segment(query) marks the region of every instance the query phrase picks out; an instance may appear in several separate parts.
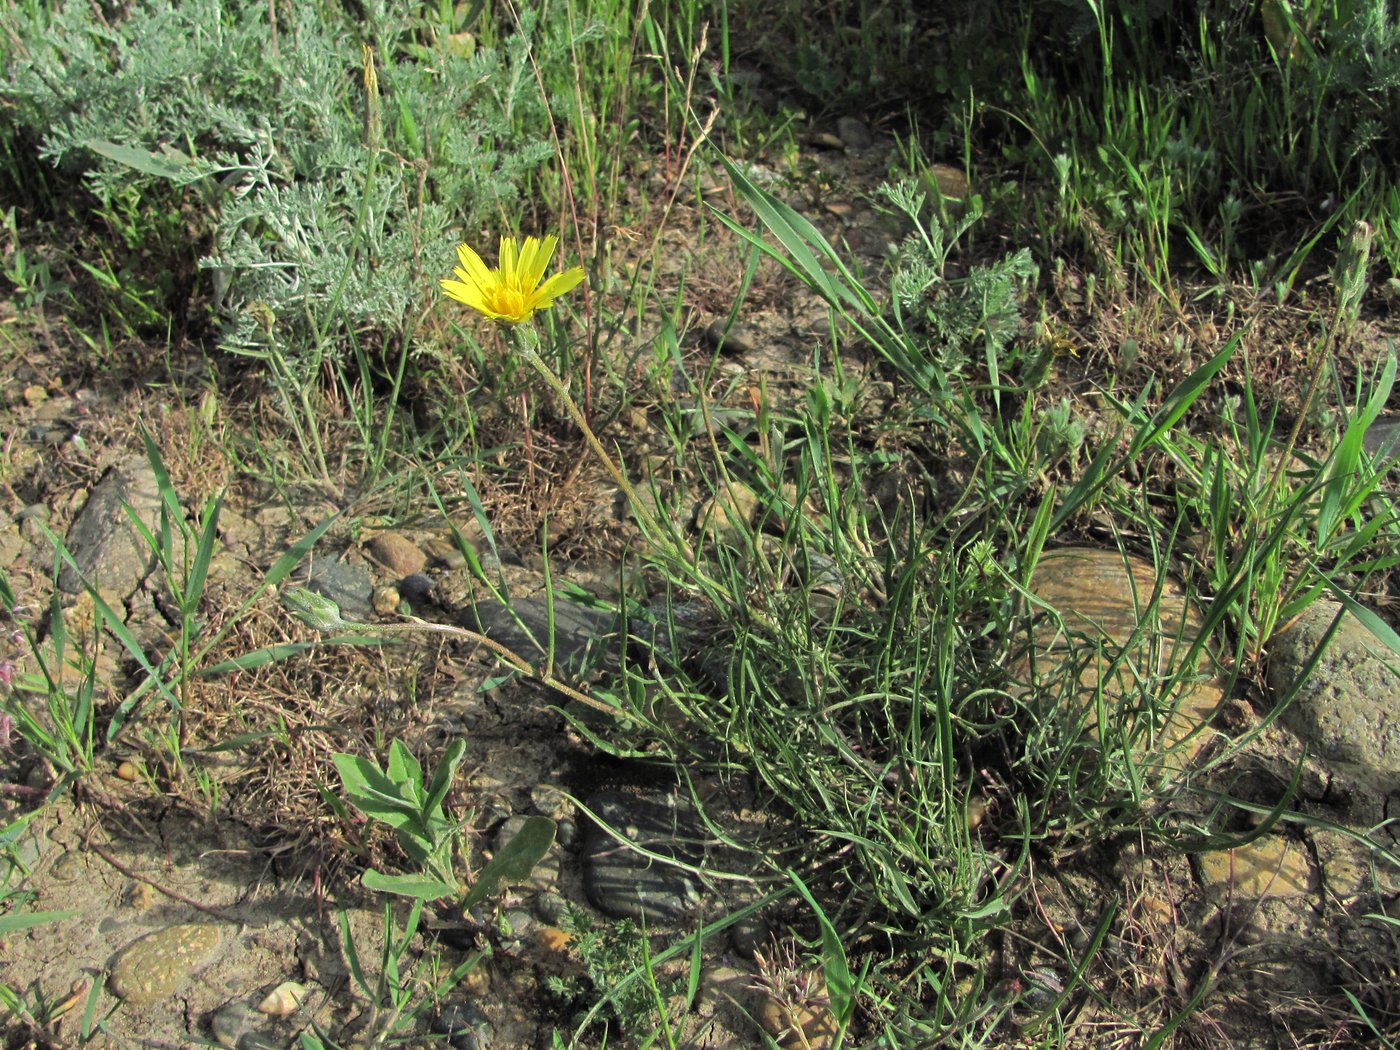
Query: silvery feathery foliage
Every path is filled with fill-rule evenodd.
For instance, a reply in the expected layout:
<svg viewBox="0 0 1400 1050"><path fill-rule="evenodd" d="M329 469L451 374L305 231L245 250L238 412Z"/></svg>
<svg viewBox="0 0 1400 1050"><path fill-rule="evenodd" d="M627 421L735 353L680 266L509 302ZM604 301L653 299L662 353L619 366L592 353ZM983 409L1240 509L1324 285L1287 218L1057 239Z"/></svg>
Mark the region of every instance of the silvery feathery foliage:
<svg viewBox="0 0 1400 1050"><path fill-rule="evenodd" d="M948 228L926 208L925 194L909 181L880 187L882 196L913 223L914 230L899 247L890 287L898 310L941 367L949 374L961 373L972 361L997 360L1001 369L1009 371L1016 365L1012 344L1020 326L1021 301L1038 273L1029 251L1023 248L990 264L969 266L965 276L948 277L948 262L953 248L981 218L979 206L970 201L964 214Z"/></svg>
<svg viewBox="0 0 1400 1050"><path fill-rule="evenodd" d="M222 321L222 344L234 352L279 356L293 374L308 379L339 334L382 342L403 333L434 288L455 240L515 206L522 186L550 156L544 107L528 67L528 39L513 36L499 50L428 48L419 31L379 0L351 25L322 3L290 4L274 35L263 0L137 0L109 24L87 0L63 0L0 13L11 46L0 89L26 135L59 170L82 177L104 211L137 216L127 227L137 237L159 225L139 218L195 212L205 239L153 247L199 253ZM362 39L374 48L380 98L371 102L363 75Z"/></svg>

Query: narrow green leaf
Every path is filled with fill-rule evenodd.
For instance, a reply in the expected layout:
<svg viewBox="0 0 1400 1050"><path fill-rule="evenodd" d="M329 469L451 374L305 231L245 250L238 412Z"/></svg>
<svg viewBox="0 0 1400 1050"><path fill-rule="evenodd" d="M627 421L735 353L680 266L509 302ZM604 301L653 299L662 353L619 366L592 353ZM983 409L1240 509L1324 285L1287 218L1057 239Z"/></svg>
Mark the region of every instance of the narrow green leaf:
<svg viewBox="0 0 1400 1050"><path fill-rule="evenodd" d="M161 500L172 521L182 521L184 517L184 510L176 490L165 466L158 447L147 430L143 425L140 429L148 461L154 475Z"/></svg>
<svg viewBox="0 0 1400 1050"><path fill-rule="evenodd" d="M347 966L354 981L364 993L370 996L375 996L374 986L366 980L360 960L359 955L349 923L348 913L345 908L341 907L338 913L339 923L341 932L342 948L346 958Z"/></svg>
<svg viewBox="0 0 1400 1050"><path fill-rule="evenodd" d="M370 868L363 875L361 881L366 888L377 891L429 901L456 895L458 889L455 885L424 875L387 875Z"/></svg>
<svg viewBox="0 0 1400 1050"><path fill-rule="evenodd" d="M181 181L187 178L190 170L191 158L167 145L161 153L100 139L89 139L83 145L101 156L144 174L175 181Z"/></svg>
<svg viewBox="0 0 1400 1050"><path fill-rule="evenodd" d="M182 604L185 610L192 612L202 597L209 567L218 537L218 522L222 507L222 495L211 498L206 504L202 517L202 531L185 583Z"/></svg>
<svg viewBox="0 0 1400 1050"><path fill-rule="evenodd" d="M789 871L788 875L817 918L822 942L823 974L830 999L833 1014L843 1031L853 1015L856 1004L855 985L841 940L832 924L805 884L795 872Z"/></svg>
<svg viewBox="0 0 1400 1050"><path fill-rule="evenodd" d="M264 578L264 589L275 589L311 551L315 544L338 517L338 513L326 518L292 545L275 563Z"/></svg>
<svg viewBox="0 0 1400 1050"><path fill-rule="evenodd" d="M1236 333L1221 350L1184 380L1170 393L1162 407L1154 416L1148 427L1136 434L1127 457L1130 462L1140 452L1158 440L1161 435L1174 427L1233 356L1242 337L1242 333Z"/></svg>
<svg viewBox="0 0 1400 1050"><path fill-rule="evenodd" d="M6 935L35 927L65 920L81 914L77 909L67 911L35 912L18 912L0 915L0 936Z"/></svg>
<svg viewBox="0 0 1400 1050"><path fill-rule="evenodd" d="M449 744L435 769L422 806L423 812L427 814L437 814L455 778L457 770L465 756L465 742L458 737Z"/></svg>

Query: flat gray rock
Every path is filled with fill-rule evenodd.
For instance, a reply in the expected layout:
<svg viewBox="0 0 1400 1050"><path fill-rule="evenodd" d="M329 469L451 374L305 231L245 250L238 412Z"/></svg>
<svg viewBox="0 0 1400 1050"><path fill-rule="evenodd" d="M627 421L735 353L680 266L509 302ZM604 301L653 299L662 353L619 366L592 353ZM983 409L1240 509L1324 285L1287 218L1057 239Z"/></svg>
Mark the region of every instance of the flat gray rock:
<svg viewBox="0 0 1400 1050"><path fill-rule="evenodd" d="M368 568L362 564L352 564L328 558L313 559L308 575L306 586L312 591L335 602L345 620L367 621L371 615L373 590L371 577Z"/></svg>
<svg viewBox="0 0 1400 1050"><path fill-rule="evenodd" d="M1347 612L1321 656L1314 670L1282 715L1282 721L1318 756L1385 794L1400 789L1400 677L1391 667L1400 665L1400 655L1391 653L1363 624ZM1293 688L1342 606L1320 599L1305 611L1293 625L1273 638L1266 678L1277 699Z"/></svg>
<svg viewBox="0 0 1400 1050"><path fill-rule="evenodd" d="M604 914L649 925L682 922L696 911L701 901L701 883L692 872L666 859L698 867L703 861L706 832L694 811L670 797L642 797L609 788L590 795L585 804L612 832L590 820L583 836L581 852L584 888L590 902ZM622 836L633 848L615 838L613 832Z"/></svg>
<svg viewBox="0 0 1400 1050"><path fill-rule="evenodd" d="M481 633L508 648L532 664L542 664L546 659L550 642L550 613L548 601L542 597L513 598L510 607L494 599L484 599L462 610L460 620L463 626ZM554 667L573 672L596 663L600 653L616 648L616 616L612 612L592 608L556 598L553 604L553 629Z"/></svg>
<svg viewBox="0 0 1400 1050"><path fill-rule="evenodd" d="M1375 421L1365 432L1363 442L1366 451L1376 459L1392 463L1400 454L1400 418L1392 416L1383 416Z"/></svg>
<svg viewBox="0 0 1400 1050"><path fill-rule="evenodd" d="M59 578L60 588L71 595L83 591L85 581L102 590L115 592L123 601L135 592L152 568L155 555L132 521L127 506L153 533L157 531L161 501L154 472L145 457L131 457L110 468L94 488L86 503L69 528L65 544L77 567L65 563Z"/></svg>

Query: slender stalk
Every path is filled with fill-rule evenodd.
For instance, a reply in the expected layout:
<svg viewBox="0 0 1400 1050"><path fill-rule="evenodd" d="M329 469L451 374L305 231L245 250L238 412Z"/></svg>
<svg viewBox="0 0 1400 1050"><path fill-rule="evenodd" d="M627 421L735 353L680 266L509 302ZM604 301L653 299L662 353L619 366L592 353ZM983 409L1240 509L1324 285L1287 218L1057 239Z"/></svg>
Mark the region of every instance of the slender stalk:
<svg viewBox="0 0 1400 1050"><path fill-rule="evenodd" d="M481 633L455 625L438 623L411 616L404 624L345 625L363 629L375 635L385 635L420 632L439 633L482 645L517 670L575 701L611 715L619 714L617 708L587 695L555 676L550 668L533 666L523 657L505 645Z"/></svg>
<svg viewBox="0 0 1400 1050"><path fill-rule="evenodd" d="M1308 387L1265 493L1264 508L1271 507L1320 384L1325 365L1337 348L1348 340L1358 318L1361 299L1367 287L1367 271L1373 230L1365 221L1358 221L1354 225L1346 243L1340 252L1334 272L1334 281L1337 287L1338 299L1332 322L1324 336L1316 345L1306 365L1310 378Z"/></svg>
<svg viewBox="0 0 1400 1050"><path fill-rule="evenodd" d="M511 330L517 349L557 396L570 416L578 427L595 455L625 495L631 508L650 535L662 535L662 530L656 518L640 499L618 464L602 445L567 388L542 359L539 352L539 337L535 329L528 325L514 325ZM694 554L683 538L672 535L672 540L687 563L694 563Z"/></svg>

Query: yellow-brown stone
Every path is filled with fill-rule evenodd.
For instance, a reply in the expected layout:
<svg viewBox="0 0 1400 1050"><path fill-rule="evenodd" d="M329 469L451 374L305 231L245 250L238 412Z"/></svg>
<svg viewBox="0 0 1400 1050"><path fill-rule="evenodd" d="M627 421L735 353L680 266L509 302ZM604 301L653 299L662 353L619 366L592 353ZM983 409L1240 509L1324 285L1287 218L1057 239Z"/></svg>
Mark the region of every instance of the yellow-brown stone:
<svg viewBox="0 0 1400 1050"><path fill-rule="evenodd" d="M112 967L109 984L114 995L134 1005L154 1003L166 998L183 986L221 945L221 929L213 924L191 923L169 927L142 937L124 949Z"/></svg>
<svg viewBox="0 0 1400 1050"><path fill-rule="evenodd" d="M1229 898L1251 900L1307 896L1317 892L1316 878L1306 851L1300 846L1281 836L1268 836L1234 849L1202 853L1198 859L1201 882L1208 896L1217 901Z"/></svg>
<svg viewBox="0 0 1400 1050"><path fill-rule="evenodd" d="M1064 703L1063 689L1075 679L1065 664L1078 668L1077 703L1066 708L1083 717L1090 732L1098 733L1097 708L1100 696L1111 714L1139 745L1140 757L1153 755L1161 772L1180 773L1210 736L1203 728L1219 707L1224 692L1218 678L1208 677L1214 669L1208 646L1199 651L1199 672L1182 665L1204 628L1202 614L1178 582L1168 576L1158 590L1157 576L1150 562L1112 549L1065 548L1044 552L1036 566L1028 587L1039 603L1033 611L1030 654L1021 660L1022 679L1041 696L1041 703ZM1135 732L1143 691L1161 693L1175 689L1178 698L1168 717L1145 733Z"/></svg>

